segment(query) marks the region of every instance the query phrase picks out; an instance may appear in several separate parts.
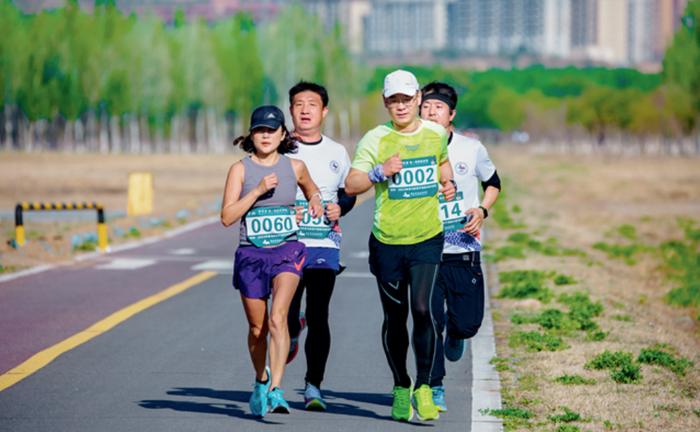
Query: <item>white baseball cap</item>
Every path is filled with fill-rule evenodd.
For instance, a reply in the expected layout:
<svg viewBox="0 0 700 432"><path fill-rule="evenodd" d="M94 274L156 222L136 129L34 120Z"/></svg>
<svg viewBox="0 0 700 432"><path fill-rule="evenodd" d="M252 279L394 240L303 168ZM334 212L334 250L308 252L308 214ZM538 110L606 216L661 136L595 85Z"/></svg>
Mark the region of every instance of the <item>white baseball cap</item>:
<svg viewBox="0 0 700 432"><path fill-rule="evenodd" d="M410 96L414 96L420 89L417 79L411 72L399 69L388 74L385 78L384 82L383 97L389 97L396 94L402 94Z"/></svg>

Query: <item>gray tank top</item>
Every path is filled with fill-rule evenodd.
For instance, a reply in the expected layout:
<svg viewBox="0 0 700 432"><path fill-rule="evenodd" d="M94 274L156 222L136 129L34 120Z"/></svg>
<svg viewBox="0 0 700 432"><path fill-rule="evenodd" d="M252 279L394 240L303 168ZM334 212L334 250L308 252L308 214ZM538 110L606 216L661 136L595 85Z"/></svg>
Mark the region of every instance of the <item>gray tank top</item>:
<svg viewBox="0 0 700 432"><path fill-rule="evenodd" d="M244 196L256 187L264 177L272 173L276 174L278 178L278 185L272 190L258 198L249 211L258 207L273 207L277 206L294 207L297 189L297 182L296 175L292 166L291 159L284 155L280 155L278 162L272 166L264 166L254 162L250 156L243 158L242 162L244 166L244 182L240 197ZM248 239L246 225L246 214L243 218L240 225L240 245L252 245ZM286 238L286 241L298 239L295 233Z"/></svg>

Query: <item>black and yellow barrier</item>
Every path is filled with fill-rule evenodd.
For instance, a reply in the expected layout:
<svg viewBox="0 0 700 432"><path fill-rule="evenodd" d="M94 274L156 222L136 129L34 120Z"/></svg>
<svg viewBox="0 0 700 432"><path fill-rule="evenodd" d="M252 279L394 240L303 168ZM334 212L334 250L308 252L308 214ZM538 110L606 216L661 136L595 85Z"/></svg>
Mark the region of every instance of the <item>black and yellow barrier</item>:
<svg viewBox="0 0 700 432"><path fill-rule="evenodd" d="M93 202L65 203L45 202L23 202L17 204L15 210L15 229L16 237L15 241L18 248L26 243L23 219L23 212L28 211L56 211L67 210L71 211L78 210L95 210L97 213L97 219L98 249L101 251L106 251L108 246L107 235L107 228L105 223L104 210L103 205Z"/></svg>

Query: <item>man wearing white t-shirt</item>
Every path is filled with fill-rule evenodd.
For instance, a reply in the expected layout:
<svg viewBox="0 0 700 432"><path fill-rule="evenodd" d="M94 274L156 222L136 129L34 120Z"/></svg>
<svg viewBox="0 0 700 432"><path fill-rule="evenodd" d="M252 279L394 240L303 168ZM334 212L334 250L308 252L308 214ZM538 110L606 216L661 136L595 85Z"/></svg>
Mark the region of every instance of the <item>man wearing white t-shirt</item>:
<svg viewBox="0 0 700 432"><path fill-rule="evenodd" d="M449 131L448 154L453 171L457 189L454 202L441 202L440 214L443 221L445 240L440 270L432 301L433 316L439 333L436 359L430 384L435 403L441 411L446 411L443 381L445 371L443 354L449 361L457 361L462 357L465 347L465 340L474 336L480 328L484 313L484 281L480 261L480 230L484 221L488 216L488 211L497 199L501 188L499 177L485 147L479 140L455 133L452 121L456 114L457 92L446 83L433 82L422 88L422 101L420 114L423 119L434 121ZM479 182L484 191L482 200L479 196ZM443 345L442 331L446 326L446 337Z"/></svg>
<svg viewBox="0 0 700 432"><path fill-rule="evenodd" d="M293 134L298 142L298 153L288 155L305 163L314 182L320 189L325 209L324 216L313 219L305 209L298 234L299 238L307 247L307 257L302 276L288 314L288 323L291 341L287 363L292 361L298 351L298 337L305 324L309 327L305 345L305 351L307 363L306 382L304 396L306 409L324 411L327 407L320 390L330 349L329 306L337 274L340 270L339 256L341 240L340 217L352 209L356 199L344 193L344 183L350 168L350 158L344 146L321 134L322 124L328 112L328 93L322 85L301 81L289 90L290 110L294 126ZM308 207L302 192L297 190L297 207ZM306 291L306 313L300 316L302 297Z"/></svg>

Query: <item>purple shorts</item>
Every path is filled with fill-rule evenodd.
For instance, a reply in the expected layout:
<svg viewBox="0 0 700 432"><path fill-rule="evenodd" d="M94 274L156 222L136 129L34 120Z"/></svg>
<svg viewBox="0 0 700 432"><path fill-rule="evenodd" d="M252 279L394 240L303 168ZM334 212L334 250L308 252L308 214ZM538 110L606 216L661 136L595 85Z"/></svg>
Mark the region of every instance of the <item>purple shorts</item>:
<svg viewBox="0 0 700 432"><path fill-rule="evenodd" d="M253 246L240 246L235 253L233 283L234 288L238 289L244 297L251 298L267 299L270 295L272 288L272 279L280 273L287 272L301 276L306 258L306 249L304 244L298 241L289 241L281 245L273 248L260 248Z"/></svg>

